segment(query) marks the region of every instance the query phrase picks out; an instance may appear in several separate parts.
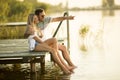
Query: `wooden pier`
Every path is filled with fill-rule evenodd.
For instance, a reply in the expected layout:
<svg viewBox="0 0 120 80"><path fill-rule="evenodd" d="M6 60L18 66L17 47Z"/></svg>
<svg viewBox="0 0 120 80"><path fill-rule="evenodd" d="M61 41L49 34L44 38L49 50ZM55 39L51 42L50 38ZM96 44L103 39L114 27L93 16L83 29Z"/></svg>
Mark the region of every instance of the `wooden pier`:
<svg viewBox="0 0 120 80"><path fill-rule="evenodd" d="M27 39L11 39L7 40L0 40L0 64L11 64L22 63L20 64L26 63L30 63L31 72L33 73L37 71L36 70L35 63L40 63L41 70L41 74L43 74L45 71L45 57L46 53L49 53L47 52L30 52L28 48L28 43Z"/></svg>

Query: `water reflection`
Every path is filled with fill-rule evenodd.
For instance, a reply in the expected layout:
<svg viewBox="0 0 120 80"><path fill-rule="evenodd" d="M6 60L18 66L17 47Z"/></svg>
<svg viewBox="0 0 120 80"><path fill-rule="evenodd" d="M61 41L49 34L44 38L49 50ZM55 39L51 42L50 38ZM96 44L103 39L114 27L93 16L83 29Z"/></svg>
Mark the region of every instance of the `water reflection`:
<svg viewBox="0 0 120 80"><path fill-rule="evenodd" d="M102 15L105 16L114 16L114 10L104 10L103 12L102 10Z"/></svg>
<svg viewBox="0 0 120 80"><path fill-rule="evenodd" d="M33 74L30 74L30 80L38 80L37 77L37 72Z"/></svg>
<svg viewBox="0 0 120 80"><path fill-rule="evenodd" d="M85 11L86 12L80 12L75 15L77 16L75 21L76 22L70 23L76 26L71 26L71 56L73 60L78 66L79 67L75 70L75 74L72 75L71 80L80 80L78 79L85 80L116 80L120 79L119 74L120 76L120 71L119 69L120 65L119 60L120 62L119 56L120 58L120 43L119 45L120 36L118 35L119 33L119 25L120 20L118 19L120 11L109 12L111 13L103 16L103 12L99 11L91 12L93 11L89 12ZM79 34L79 32L81 25L82 25L85 24L89 25L90 30L83 41ZM79 46L84 42L85 45L87 49L87 51L85 52L81 50L80 50ZM76 31L74 31L74 28L76 28ZM77 45L78 46L73 46L73 45Z"/></svg>

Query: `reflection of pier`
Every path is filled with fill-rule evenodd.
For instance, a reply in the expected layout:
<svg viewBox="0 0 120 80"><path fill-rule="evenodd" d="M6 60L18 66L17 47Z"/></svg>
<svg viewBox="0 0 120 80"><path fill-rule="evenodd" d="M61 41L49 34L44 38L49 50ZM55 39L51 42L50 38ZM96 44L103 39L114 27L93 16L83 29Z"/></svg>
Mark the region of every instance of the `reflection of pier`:
<svg viewBox="0 0 120 80"><path fill-rule="evenodd" d="M116 5L115 4L114 0L102 0L102 5L103 7L107 7L111 8Z"/></svg>
<svg viewBox="0 0 120 80"><path fill-rule="evenodd" d="M115 15L114 14L113 8L114 10L116 5L115 4L115 0L102 0L102 7L105 9L109 9L109 11L103 11L103 14L104 16L109 14L111 16Z"/></svg>

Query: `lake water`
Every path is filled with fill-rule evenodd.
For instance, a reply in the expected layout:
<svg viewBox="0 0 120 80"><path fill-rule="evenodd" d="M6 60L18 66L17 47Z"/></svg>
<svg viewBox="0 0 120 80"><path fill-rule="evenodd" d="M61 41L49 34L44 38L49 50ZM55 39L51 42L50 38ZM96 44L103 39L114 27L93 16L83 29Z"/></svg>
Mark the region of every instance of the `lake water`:
<svg viewBox="0 0 120 80"><path fill-rule="evenodd" d="M57 75L59 74L55 71L53 74L46 75L42 75L42 76L38 74L34 78L33 80L120 80L120 38L120 33L119 29L120 25L120 19L119 21L120 15L120 10L113 11L108 11L85 11L73 12L69 12L69 15L74 15L76 19L69 21L70 29L70 55L73 62L77 67L74 71L74 73L68 76L66 76L61 74ZM67 32L66 31L66 22L64 21L57 36L57 37L62 38L66 37ZM51 23L47 29L46 28L47 37L51 37L50 35L55 31L56 27L58 24L56 21L55 23ZM81 37L80 33L79 33L82 26L88 26L89 30L84 39ZM47 66L51 65L49 61L49 55L46 60L46 62L48 62ZM51 16L57 16L62 15L58 13ZM82 46L84 45L85 50L81 49L81 45ZM51 71L51 73L53 69L49 69L51 68L49 66L47 70L51 70ZM47 31L50 30L49 32ZM15 79L18 80L20 79Z"/></svg>
<svg viewBox="0 0 120 80"><path fill-rule="evenodd" d="M119 16L120 12L119 10L113 11L109 11L85 11L73 12L69 12L69 15L74 15L75 17L75 19L69 22L70 24L70 55L72 59L72 60L78 67L79 68L75 69L75 73L70 76L70 80L119 80L120 78L120 39L120 30L119 32L120 24L120 19L119 21L120 14ZM87 25L89 28L89 30L84 39L84 41L82 38L79 33L81 27ZM58 35L59 37L67 34L65 32L63 34L62 29L65 31L64 26L65 27L66 27L65 23L62 24L64 24L61 29L61 31ZM80 47L84 42L85 48L86 46L86 51L82 51L80 48ZM55 23L54 24L55 26Z"/></svg>

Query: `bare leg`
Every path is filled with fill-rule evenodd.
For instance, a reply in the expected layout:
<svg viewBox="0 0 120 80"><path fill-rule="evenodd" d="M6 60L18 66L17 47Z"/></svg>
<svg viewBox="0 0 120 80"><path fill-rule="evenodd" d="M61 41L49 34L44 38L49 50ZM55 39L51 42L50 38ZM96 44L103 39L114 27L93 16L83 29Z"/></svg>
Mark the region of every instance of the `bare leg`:
<svg viewBox="0 0 120 80"><path fill-rule="evenodd" d="M40 43L42 44L38 44L35 48L35 51L47 51L51 52L52 56L54 60L59 66L63 71L65 74L71 74L71 73L67 68L61 61L58 56L56 50L55 50L47 45L45 44L47 43Z"/></svg>
<svg viewBox="0 0 120 80"><path fill-rule="evenodd" d="M47 39L45 42L51 46L51 47L55 49L58 54L57 54L59 58L63 65L64 65L68 68L66 69L70 69L71 70L69 66L66 64L64 60L63 61L60 55L59 56L58 48L58 44L56 39L54 38L49 38L51 39Z"/></svg>
<svg viewBox="0 0 120 80"><path fill-rule="evenodd" d="M73 74L73 67L66 64L64 60L63 60L59 54L58 55L58 56L62 63L63 64L65 65L68 70L69 68L69 72L70 70Z"/></svg>
<svg viewBox="0 0 120 80"><path fill-rule="evenodd" d="M74 68L76 68L76 67L72 62L71 60L68 52L66 46L62 45L59 44L58 47L60 51L61 49L62 53L62 54L64 58L67 62L68 64Z"/></svg>
<svg viewBox="0 0 120 80"><path fill-rule="evenodd" d="M57 41L56 38L50 38L44 41L44 42L48 44L49 46L53 48L57 51L58 49ZM53 58L52 61L54 61ZM55 61L54 64L55 66Z"/></svg>
<svg viewBox="0 0 120 80"><path fill-rule="evenodd" d="M62 63L69 69L71 65L71 68L75 68L74 64L72 62L70 58L69 54L66 47L64 45L58 45L56 38L51 38L46 40L45 42L50 46L55 49L58 52L58 48L59 48L59 50L61 50L62 51L62 54L64 58L67 62L69 64L69 66L66 65L65 62L62 60L61 56L59 55L59 52L58 55ZM69 67L69 68L68 67Z"/></svg>
<svg viewBox="0 0 120 80"><path fill-rule="evenodd" d="M59 58L63 65L65 65L67 68L68 69L73 72L72 70L74 67L75 66L71 66L73 65L71 61L71 65L70 66L67 65L64 60L63 61L60 55L59 56L58 48L58 44L56 38L51 38L49 39L48 39L44 42L46 43L57 51L58 54L57 54ZM66 47L62 46L61 47L61 48L64 52L66 50L67 51ZM70 62L70 60L69 60L70 58L69 57L69 53L68 56L69 59L66 59L69 61L69 64ZM66 53L66 55L67 55L67 54ZM65 58L65 57L64 56L64 58Z"/></svg>
<svg viewBox="0 0 120 80"><path fill-rule="evenodd" d="M44 42L48 44L48 45L56 50L58 50L58 44L56 38L50 38L44 41Z"/></svg>

